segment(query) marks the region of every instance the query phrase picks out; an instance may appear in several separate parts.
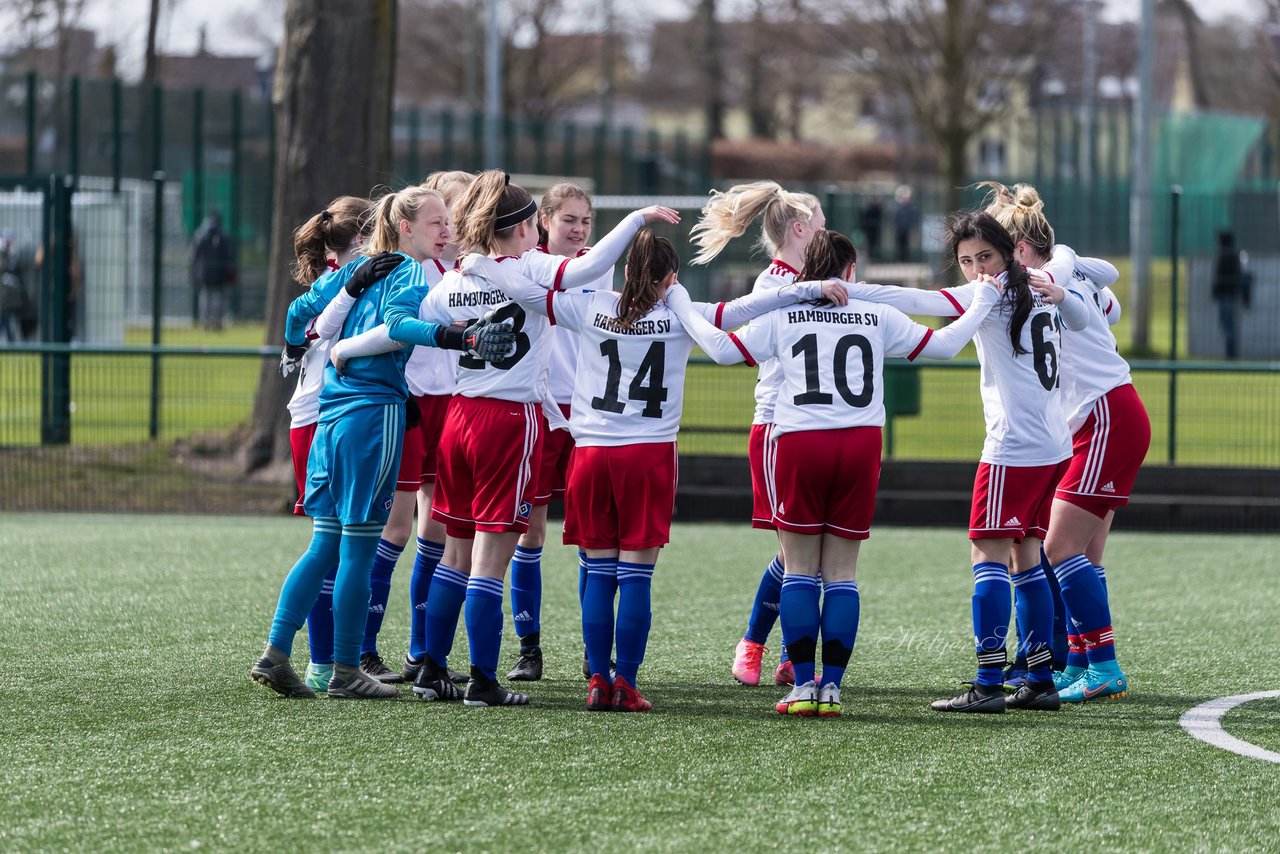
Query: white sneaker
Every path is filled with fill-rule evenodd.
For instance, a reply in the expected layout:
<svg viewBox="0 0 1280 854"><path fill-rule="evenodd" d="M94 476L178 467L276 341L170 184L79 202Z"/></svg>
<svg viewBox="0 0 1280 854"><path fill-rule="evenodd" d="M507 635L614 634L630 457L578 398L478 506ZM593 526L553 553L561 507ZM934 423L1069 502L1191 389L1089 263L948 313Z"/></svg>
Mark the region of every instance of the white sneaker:
<svg viewBox="0 0 1280 854"><path fill-rule="evenodd" d="M811 681L794 687L789 694L776 703L775 709L779 714L801 716L815 716L818 711L818 690L815 681Z"/></svg>
<svg viewBox="0 0 1280 854"><path fill-rule="evenodd" d="M838 685L829 682L820 689L817 706L817 714L822 717L837 717L841 715L841 691Z"/></svg>

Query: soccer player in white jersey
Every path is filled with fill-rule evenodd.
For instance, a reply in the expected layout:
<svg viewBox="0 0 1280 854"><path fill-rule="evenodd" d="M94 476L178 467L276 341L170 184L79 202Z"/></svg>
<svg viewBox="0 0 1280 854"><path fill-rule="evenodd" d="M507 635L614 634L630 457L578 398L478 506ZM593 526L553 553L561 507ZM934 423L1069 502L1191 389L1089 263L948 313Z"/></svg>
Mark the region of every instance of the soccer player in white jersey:
<svg viewBox="0 0 1280 854"><path fill-rule="evenodd" d="M693 241L701 248L692 263L704 264L715 258L732 239L743 234L757 216L762 216L762 227L758 244L773 260L754 282L753 292L775 288L794 282L810 238L825 227L825 216L817 198L811 194L789 192L771 180L734 186L724 193L714 192L692 232ZM756 405L747 449L753 489L752 527L775 531L771 513L774 493L769 456L775 447L769 438L772 430L774 407L782 374L776 360L761 361L755 393ZM745 633L737 645L731 673L737 681L750 686L759 685L765 643L777 618L785 565L781 550L766 568L758 585ZM794 679L785 644L775 676L775 684L791 684Z"/></svg>
<svg viewBox="0 0 1280 854"><path fill-rule="evenodd" d="M336 270L358 256L371 230L371 203L365 198L345 196L335 199L294 232L295 263L292 272L298 284L309 287L326 272ZM331 336L321 337L314 322L307 329L307 344L299 346L286 345L281 362L282 373L286 378L296 368L299 380L288 404L290 416L290 445L298 497L293 514L303 516L308 455L319 418L319 396L331 341ZM326 575L319 595L306 620L311 657L303 680L315 691L324 692L333 673L333 587L337 564Z"/></svg>
<svg viewBox="0 0 1280 854"><path fill-rule="evenodd" d="M999 284L983 276L963 317L939 333L914 322L893 307L852 299L844 308L800 306L775 310L727 337L689 313L680 299L672 299L674 310L711 357L721 364L775 358L782 374L771 435L774 493L773 517L787 561L780 608L783 633L795 672L795 686L775 707L780 714L834 717L841 714L841 683L855 644L861 601L855 575L860 544L869 534L880 470L883 406L883 361L886 356L952 358L972 338L999 297ZM850 240L837 232L820 231L809 242L800 278L853 278L856 254ZM814 678L819 634L821 638L822 676Z"/></svg>
<svg viewBox="0 0 1280 854"><path fill-rule="evenodd" d="M987 209L1013 236L1018 261L1045 271L1049 280L1036 287L1048 301L1058 305L1065 325L1061 364L1063 406L1073 438L1073 453L1068 470L1056 490L1044 547L1050 571L1058 580L1069 624L1067 666L1055 676L1062 702L1076 702L1123 696L1129 682L1117 663L1102 557L1115 509L1125 504L1149 446L1151 434L1149 416L1133 385L1127 362L1118 354L1104 309L1112 300L1081 264L1060 264L1060 255L1074 259L1073 252L1054 243L1054 232L1044 214L1043 203L1034 187L1020 183L1011 190L995 184Z"/></svg>
<svg viewBox="0 0 1280 854"><path fill-rule="evenodd" d="M671 292L684 292L675 282L679 259L670 243L645 229L637 235L627 260L623 291L546 291L505 274L502 266L479 259L465 259L464 270L473 264L531 311L545 313L551 322L581 337L570 425L576 445L567 488L564 542L584 550L587 576L583 598L583 629L589 660L588 711L648 711L652 706L636 689L636 675L644 658L651 621L650 596L652 575L660 548L668 542L676 483L676 435L682 408L685 367L694 343L666 305ZM810 282L753 294L726 304L698 303L692 311L729 327L776 307L826 295L843 302L845 289L841 283ZM610 655L615 645L614 593L617 597L616 630L616 676L609 682Z"/></svg>
<svg viewBox="0 0 1280 854"><path fill-rule="evenodd" d="M457 689L447 677L447 658L464 604L472 668L463 702L473 706L526 705L529 696L506 690L495 677L501 642L503 581L520 534L527 530L541 450L543 415L564 427L558 410L547 411L548 320L525 312L494 285L452 271L424 299L420 316L444 324L493 312L514 325L516 343L511 354L490 364L465 356L459 360L455 395L450 404L440 442L432 516L446 525L445 552L432 580L427 601L426 650L413 690L424 699L458 699ZM512 265L524 278L550 289L558 276L563 287L579 287L601 277L646 220L679 221L676 211L655 206L632 213L587 255L569 260L536 251L536 205L531 195L499 170L482 172L455 205L457 243L465 250L480 252ZM378 351L377 331L335 346L331 359Z"/></svg>
<svg viewBox="0 0 1280 854"><path fill-rule="evenodd" d="M1060 706L1051 671L1052 597L1040 560L1039 547L1047 531L1053 493L1071 457L1071 439L1058 394L1061 339L1058 309L1030 289L1027 270L1013 258L1014 243L1008 232L988 213L957 214L946 226L948 251L971 284L937 291L870 285L851 288L853 296L889 304L911 313L957 317L970 304L981 276L1005 276L1002 299L981 325L975 339L987 434L975 481L969 531L975 585L972 603L978 669L976 678L962 694L931 704L935 711L1002 713L1008 708L1054 710ZM1028 641L1028 681L1006 700L1002 686L1011 603L1010 568L1025 637Z"/></svg>
<svg viewBox="0 0 1280 854"><path fill-rule="evenodd" d="M548 507L552 500L564 496L569 459L575 443L568 430L547 430L544 423L544 439L536 492L533 498L528 530L519 538L511 565L510 595L514 626L520 641L519 658L506 677L514 681L533 681L541 678L543 669L542 650L540 644L540 617L542 592L541 563L546 534ZM571 259L586 255L592 226L593 209L590 197L582 187L562 181L550 187L543 196L538 210L539 252L563 258L552 289L561 288L560 275ZM578 336L553 329L549 330L551 338L548 385L551 400L565 419L570 417L578 353ZM613 266L587 287L596 290L612 291ZM586 567L580 554L579 600L585 583Z"/></svg>

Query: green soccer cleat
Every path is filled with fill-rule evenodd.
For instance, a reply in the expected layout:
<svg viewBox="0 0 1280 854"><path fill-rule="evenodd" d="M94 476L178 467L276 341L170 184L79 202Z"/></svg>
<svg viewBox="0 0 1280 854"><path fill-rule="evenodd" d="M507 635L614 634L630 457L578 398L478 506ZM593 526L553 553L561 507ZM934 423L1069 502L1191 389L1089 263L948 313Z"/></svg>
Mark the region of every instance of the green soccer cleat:
<svg viewBox="0 0 1280 854"><path fill-rule="evenodd" d="M308 664L304 680L308 686L318 693L327 692L329 682L333 676L333 664L317 664L313 662Z"/></svg>

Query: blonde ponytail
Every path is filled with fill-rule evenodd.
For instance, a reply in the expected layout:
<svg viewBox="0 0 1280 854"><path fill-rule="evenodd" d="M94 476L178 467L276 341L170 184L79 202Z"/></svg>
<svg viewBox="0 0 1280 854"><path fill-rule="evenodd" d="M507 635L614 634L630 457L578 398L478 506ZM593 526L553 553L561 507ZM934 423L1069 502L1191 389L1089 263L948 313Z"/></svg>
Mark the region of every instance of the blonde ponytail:
<svg viewBox="0 0 1280 854"><path fill-rule="evenodd" d="M420 186L409 186L397 192L388 192L377 201L372 214L372 234L365 251L369 255L400 251L400 236L399 225L401 221L412 220L428 198L437 198L444 202L442 194L438 191Z"/></svg>
<svg viewBox="0 0 1280 854"><path fill-rule="evenodd" d="M461 195L455 204L454 214L456 242L462 252L492 252L495 238L506 236L521 222L534 215L536 209L531 194L517 185L509 183L509 176L501 170L488 170L481 173ZM520 219L527 208L528 216ZM516 217L519 222L506 222Z"/></svg>
<svg viewBox="0 0 1280 854"><path fill-rule="evenodd" d="M691 263L704 265L714 259L732 239L742 235L754 219L763 211L765 215L758 245L771 255L777 254L784 244L788 226L793 221L808 223L820 206L818 199L811 194L789 192L773 181L766 180L732 187L726 192L712 191L712 196L702 210L701 218L691 231L691 239L700 250Z"/></svg>

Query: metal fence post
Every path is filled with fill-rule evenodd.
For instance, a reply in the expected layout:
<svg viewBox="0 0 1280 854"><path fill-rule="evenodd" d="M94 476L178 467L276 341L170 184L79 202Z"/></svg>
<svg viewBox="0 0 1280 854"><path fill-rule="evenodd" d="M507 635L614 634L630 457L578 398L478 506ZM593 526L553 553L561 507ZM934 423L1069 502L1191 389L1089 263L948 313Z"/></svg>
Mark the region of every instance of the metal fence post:
<svg viewBox="0 0 1280 854"><path fill-rule="evenodd" d="M193 94L192 156L193 160L193 190L192 195L193 223L192 234L201 225L205 211L204 188L204 148L203 144L204 126L204 90L198 87ZM198 325L199 319L199 290L193 286L191 304L193 326Z"/></svg>
<svg viewBox="0 0 1280 854"><path fill-rule="evenodd" d="M123 85L119 77L114 77L111 84L111 121L112 171L112 190L115 194L121 191L122 168L122 141Z"/></svg>
<svg viewBox="0 0 1280 854"><path fill-rule="evenodd" d="M1173 185L1170 189L1171 196L1170 239L1171 273L1170 315L1171 319L1170 346L1170 364L1168 395L1168 463L1176 463L1176 447L1178 331L1179 315L1178 307L1179 291L1179 234L1180 204L1182 189L1180 185Z"/></svg>
<svg viewBox="0 0 1280 854"><path fill-rule="evenodd" d="M420 141L420 109L415 106L410 108L408 115L408 178L410 183L420 182L424 176L421 172L419 147Z"/></svg>
<svg viewBox="0 0 1280 854"><path fill-rule="evenodd" d="M158 348L161 342L162 309L163 200L165 176L163 172L157 170L153 175L152 290L151 342L153 349L151 356L149 439L158 439L160 431L161 378L161 362Z"/></svg>
<svg viewBox="0 0 1280 854"><path fill-rule="evenodd" d="M37 143L37 109L36 105L37 91L37 77L33 70L27 74L26 85L26 173L28 177L33 176L36 171Z"/></svg>
<svg viewBox="0 0 1280 854"><path fill-rule="evenodd" d="M80 170L80 122L81 82L79 76L73 76L70 81L69 88L68 146L69 150L69 173L73 186L77 186Z"/></svg>
<svg viewBox="0 0 1280 854"><path fill-rule="evenodd" d="M71 228L71 182L69 177L54 175L49 178L45 197L44 218L43 262L41 266L43 341L69 346L74 320L74 303L70 301L73 285L71 278L73 239ZM47 445L69 444L70 440L70 351L44 353L41 358L41 443Z"/></svg>
<svg viewBox="0 0 1280 854"><path fill-rule="evenodd" d="M454 113L447 109L442 111L440 116L441 152L441 160L440 169L446 171L454 169Z"/></svg>

